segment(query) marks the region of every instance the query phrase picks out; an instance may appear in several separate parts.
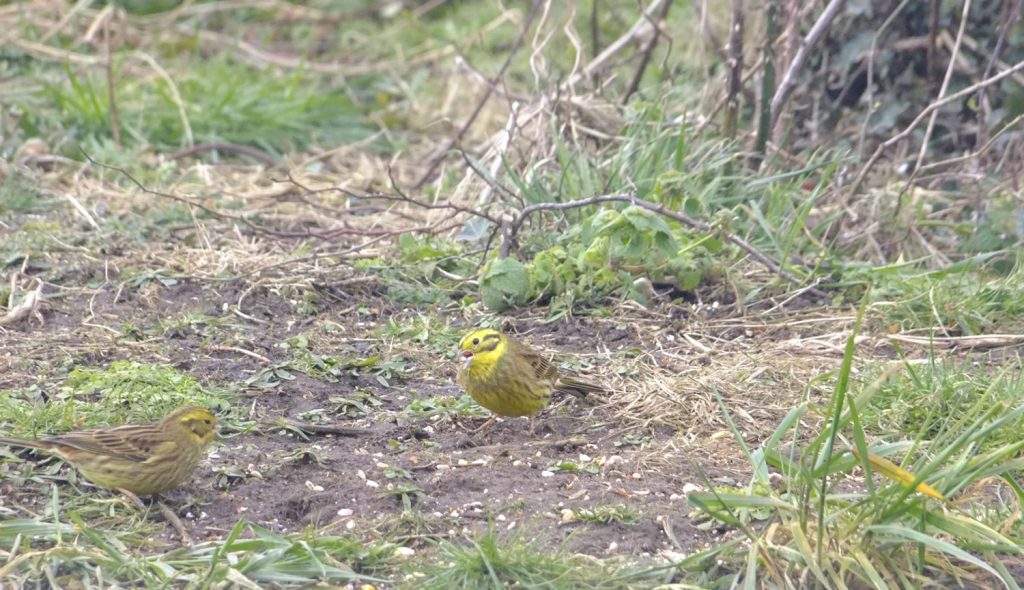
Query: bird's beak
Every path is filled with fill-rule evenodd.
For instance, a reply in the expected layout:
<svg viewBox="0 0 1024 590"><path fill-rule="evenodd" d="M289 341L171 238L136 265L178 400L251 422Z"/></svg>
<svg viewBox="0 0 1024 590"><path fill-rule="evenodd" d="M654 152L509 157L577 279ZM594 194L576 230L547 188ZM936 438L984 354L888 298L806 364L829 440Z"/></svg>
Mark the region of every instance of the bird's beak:
<svg viewBox="0 0 1024 590"><path fill-rule="evenodd" d="M473 352L468 350L461 352L463 358L462 363L462 368L467 369L471 365L473 358Z"/></svg>

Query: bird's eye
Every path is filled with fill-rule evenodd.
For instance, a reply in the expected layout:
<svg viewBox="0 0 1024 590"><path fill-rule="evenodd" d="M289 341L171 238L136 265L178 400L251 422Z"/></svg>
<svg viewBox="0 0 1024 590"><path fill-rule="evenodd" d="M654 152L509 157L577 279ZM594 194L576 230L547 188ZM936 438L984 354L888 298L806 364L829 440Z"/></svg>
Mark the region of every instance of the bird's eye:
<svg viewBox="0 0 1024 590"><path fill-rule="evenodd" d="M472 340L472 344L475 346L479 344L479 338L475 338Z"/></svg>
<svg viewBox="0 0 1024 590"><path fill-rule="evenodd" d="M204 423L209 426L210 425L212 425L212 421L208 419L204 419Z"/></svg>

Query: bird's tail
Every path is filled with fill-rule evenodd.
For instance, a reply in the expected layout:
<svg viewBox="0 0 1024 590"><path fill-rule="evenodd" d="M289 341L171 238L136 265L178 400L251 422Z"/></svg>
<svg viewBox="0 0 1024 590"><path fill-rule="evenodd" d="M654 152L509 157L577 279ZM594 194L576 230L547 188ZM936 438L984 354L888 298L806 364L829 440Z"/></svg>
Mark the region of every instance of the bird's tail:
<svg viewBox="0 0 1024 590"><path fill-rule="evenodd" d="M573 378L565 377L560 377L556 383L555 390L559 392L571 394L578 397L585 397L589 394L597 394L606 393L605 388L595 384Z"/></svg>
<svg viewBox="0 0 1024 590"><path fill-rule="evenodd" d="M45 450L52 450L53 445L45 441L39 441L27 439L10 438L6 437L0 437L0 444L10 445L29 448L35 448Z"/></svg>

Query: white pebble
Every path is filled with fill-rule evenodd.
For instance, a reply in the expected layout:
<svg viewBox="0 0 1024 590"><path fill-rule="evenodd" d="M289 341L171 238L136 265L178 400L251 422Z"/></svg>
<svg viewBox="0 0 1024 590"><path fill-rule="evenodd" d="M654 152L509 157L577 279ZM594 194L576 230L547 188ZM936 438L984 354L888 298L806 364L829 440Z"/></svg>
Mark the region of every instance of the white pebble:
<svg viewBox="0 0 1024 590"><path fill-rule="evenodd" d="M686 483L682 490L684 494L688 494L696 492L701 490L701 486L691 483Z"/></svg>
<svg viewBox="0 0 1024 590"><path fill-rule="evenodd" d="M366 480L366 483L367 487L374 488L378 488L379 484L376 482L372 480Z"/></svg>
<svg viewBox="0 0 1024 590"><path fill-rule="evenodd" d="M342 517L346 517L351 516L354 514L354 510L347 508L342 508L337 511L337 515Z"/></svg>
<svg viewBox="0 0 1024 590"><path fill-rule="evenodd" d="M324 487L316 484L308 480L305 481L305 486L312 491L316 492L320 492L324 491Z"/></svg>
<svg viewBox="0 0 1024 590"><path fill-rule="evenodd" d="M397 557L407 558L415 555L415 550L409 547L403 547L395 548L394 555Z"/></svg>
<svg viewBox="0 0 1024 590"><path fill-rule="evenodd" d="M553 477L554 473L550 471L546 470L542 471L540 475L543 477Z"/></svg>

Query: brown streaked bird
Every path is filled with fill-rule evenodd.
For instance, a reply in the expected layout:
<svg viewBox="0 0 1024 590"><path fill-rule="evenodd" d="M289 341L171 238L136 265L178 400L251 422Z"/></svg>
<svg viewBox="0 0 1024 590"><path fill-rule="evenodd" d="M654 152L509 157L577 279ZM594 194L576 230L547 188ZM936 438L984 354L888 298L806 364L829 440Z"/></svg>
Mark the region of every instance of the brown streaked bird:
<svg viewBox="0 0 1024 590"><path fill-rule="evenodd" d="M491 426L499 416L515 417L528 416L530 421L529 432L534 433L537 414L546 407L555 392L583 396L604 391L603 387L561 375L549 360L527 345L492 329L479 329L466 334L459 343L459 363L457 380L477 403L495 414L473 433L482 432Z"/></svg>
<svg viewBox="0 0 1024 590"><path fill-rule="evenodd" d="M0 443L40 449L59 456L74 466L92 483L103 488L125 490L139 496L155 495L178 487L188 480L216 436L218 426L216 417L209 410L194 406L186 406L177 409L158 421L150 423L72 432L49 439L35 440L0 437Z"/></svg>

